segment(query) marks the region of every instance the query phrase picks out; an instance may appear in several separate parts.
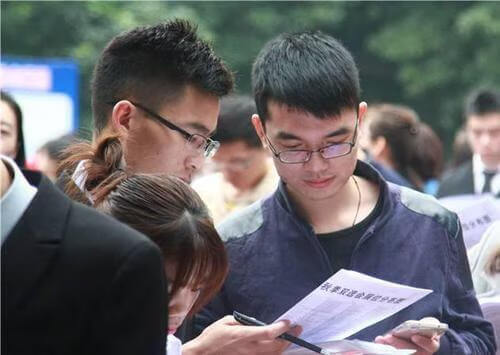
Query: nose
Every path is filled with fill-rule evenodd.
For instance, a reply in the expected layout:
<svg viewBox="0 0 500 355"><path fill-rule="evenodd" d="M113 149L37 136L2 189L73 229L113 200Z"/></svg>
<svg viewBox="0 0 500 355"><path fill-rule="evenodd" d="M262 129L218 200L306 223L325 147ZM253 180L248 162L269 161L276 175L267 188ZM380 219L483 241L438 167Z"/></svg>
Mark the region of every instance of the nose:
<svg viewBox="0 0 500 355"><path fill-rule="evenodd" d="M316 173L321 172L327 169L328 165L328 163L327 159L324 159L319 151L315 151L317 152L313 152L308 162L305 163L305 165L309 171Z"/></svg>
<svg viewBox="0 0 500 355"><path fill-rule="evenodd" d="M481 135L479 140L481 145L485 147L488 146L489 146L491 138L489 132L483 132Z"/></svg>
<svg viewBox="0 0 500 355"><path fill-rule="evenodd" d="M190 170L194 172L199 171L202 167L205 161L205 157L204 157L203 153L195 152L189 156L187 160L187 164Z"/></svg>
<svg viewBox="0 0 500 355"><path fill-rule="evenodd" d="M169 314L182 314L186 315L191 309L197 298L198 298L199 292L193 291L189 287L185 287L178 290L175 295L172 296L169 305Z"/></svg>

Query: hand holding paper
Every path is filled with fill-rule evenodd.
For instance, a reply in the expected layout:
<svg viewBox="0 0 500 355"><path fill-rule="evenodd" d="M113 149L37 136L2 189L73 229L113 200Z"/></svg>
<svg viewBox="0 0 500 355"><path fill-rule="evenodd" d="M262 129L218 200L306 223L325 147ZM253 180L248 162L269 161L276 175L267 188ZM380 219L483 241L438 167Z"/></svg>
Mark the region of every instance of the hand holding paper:
<svg viewBox="0 0 500 355"><path fill-rule="evenodd" d="M301 337L309 342L318 343L343 339L365 328L394 314L419 300L433 291L421 289L389 282L372 277L356 272L342 269L323 283L284 314L276 320L288 320L294 325L300 325L303 329Z"/></svg>

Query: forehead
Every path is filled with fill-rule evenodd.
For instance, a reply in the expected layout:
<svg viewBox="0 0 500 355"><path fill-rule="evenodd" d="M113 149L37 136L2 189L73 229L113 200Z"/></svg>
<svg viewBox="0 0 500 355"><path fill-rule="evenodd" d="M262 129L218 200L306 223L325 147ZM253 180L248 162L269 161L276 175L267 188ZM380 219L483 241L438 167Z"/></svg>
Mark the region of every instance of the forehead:
<svg viewBox="0 0 500 355"><path fill-rule="evenodd" d="M489 129L496 129L500 128L500 113L489 113L482 115L472 115L468 117L467 124L468 127L474 129L488 130Z"/></svg>
<svg viewBox="0 0 500 355"><path fill-rule="evenodd" d="M315 116L311 113L295 109L295 108L274 102L270 102L268 106L269 117L266 123L266 129L268 126L270 131L291 133L300 137L310 134L327 135L334 131L341 129L347 129L350 131L354 130L356 115L355 109L345 109L338 115L333 115L328 117L320 118Z"/></svg>
<svg viewBox="0 0 500 355"><path fill-rule="evenodd" d="M205 135L209 135L214 132L217 124L217 119L219 112L219 99L218 97L188 84L183 90L183 92L170 101L162 104L159 114L190 132Z"/></svg>
<svg viewBox="0 0 500 355"><path fill-rule="evenodd" d="M241 140L232 141L223 143L222 142L220 147L217 152L213 158L214 161L219 161L236 157L245 157L254 154L256 150L261 150L261 148L253 147L249 146L245 141Z"/></svg>

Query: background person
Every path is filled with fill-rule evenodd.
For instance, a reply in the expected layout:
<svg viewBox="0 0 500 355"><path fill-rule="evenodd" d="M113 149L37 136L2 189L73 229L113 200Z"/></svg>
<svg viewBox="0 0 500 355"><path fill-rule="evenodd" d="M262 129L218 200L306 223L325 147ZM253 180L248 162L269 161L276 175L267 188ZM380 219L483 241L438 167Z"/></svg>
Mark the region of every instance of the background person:
<svg viewBox="0 0 500 355"><path fill-rule="evenodd" d="M475 290L485 318L489 320L493 325L495 330L497 346L500 342L500 241L500 221L495 221L487 230L481 238L480 243L472 248L468 252L474 285ZM500 350L498 348L496 354L500 354Z"/></svg>
<svg viewBox="0 0 500 355"><path fill-rule="evenodd" d="M471 248L468 252L469 261L471 268L472 277L474 284L474 288L479 298L485 295L500 295L500 221L496 221L486 230L479 243Z"/></svg>
<svg viewBox="0 0 500 355"><path fill-rule="evenodd" d="M16 164L20 167L25 167L25 153L23 129L23 116L20 107L14 99L7 93L1 90L0 95L0 154L5 155L15 160Z"/></svg>
<svg viewBox="0 0 500 355"><path fill-rule="evenodd" d="M51 140L47 142L38 149L36 155L35 160L36 168L40 171L46 176L54 183L57 179L57 169L61 162L64 157L64 150L77 140L72 134L67 134L55 139Z"/></svg>
<svg viewBox="0 0 500 355"><path fill-rule="evenodd" d="M443 170L443 146L439 137L429 125L421 121L417 126L416 146L411 158L410 163L412 170L414 171L413 180L418 190L432 195L436 195L439 184L439 179Z"/></svg>
<svg viewBox="0 0 500 355"><path fill-rule="evenodd" d="M213 158L217 172L202 177L194 181L193 186L207 205L216 224L223 220L229 213L240 209L271 193L277 188L278 176L273 165L252 126L251 117L256 111L254 100L247 96L234 96L221 99L221 110L218 120L216 133L213 138L220 142L220 146Z"/></svg>
<svg viewBox="0 0 500 355"><path fill-rule="evenodd" d="M471 93L467 99L465 107L466 129L468 140L473 153L472 159L461 165L456 169L443 176L437 195L443 197L456 195L489 193L500 197L500 92L496 89L480 89Z"/></svg>
<svg viewBox="0 0 500 355"><path fill-rule="evenodd" d="M473 155L471 149L469 142L468 143L467 133L464 127L461 127L456 133L453 141L451 157L449 165L447 166L447 170L454 170L463 164L471 160Z"/></svg>
<svg viewBox="0 0 500 355"><path fill-rule="evenodd" d="M417 127L419 123L419 119L415 111L405 106L390 104L380 104L369 107L366 116L366 122L363 128L360 143L363 150L367 155L367 161L376 167L382 173L387 169L394 172L399 176L397 182L388 175L389 179L383 174L386 179L399 185L413 188L417 188L417 183L415 179L416 174L411 165L412 157L416 149L416 143ZM380 165L384 169L379 169Z"/></svg>

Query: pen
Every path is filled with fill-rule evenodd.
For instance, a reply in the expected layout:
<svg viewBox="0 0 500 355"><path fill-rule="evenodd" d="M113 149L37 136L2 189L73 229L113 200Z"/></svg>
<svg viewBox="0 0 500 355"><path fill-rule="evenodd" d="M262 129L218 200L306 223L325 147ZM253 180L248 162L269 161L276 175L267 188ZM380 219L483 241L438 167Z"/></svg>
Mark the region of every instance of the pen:
<svg viewBox="0 0 500 355"><path fill-rule="evenodd" d="M320 354L326 355L330 355L332 353L327 350L315 345L308 342L300 338L294 336L287 333L284 333L277 337L283 339L302 347L303 347ZM244 325L263 326L267 325L267 324L254 318L240 313L236 311L233 311L233 315L236 320L240 323Z"/></svg>

